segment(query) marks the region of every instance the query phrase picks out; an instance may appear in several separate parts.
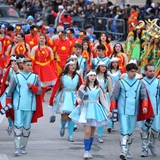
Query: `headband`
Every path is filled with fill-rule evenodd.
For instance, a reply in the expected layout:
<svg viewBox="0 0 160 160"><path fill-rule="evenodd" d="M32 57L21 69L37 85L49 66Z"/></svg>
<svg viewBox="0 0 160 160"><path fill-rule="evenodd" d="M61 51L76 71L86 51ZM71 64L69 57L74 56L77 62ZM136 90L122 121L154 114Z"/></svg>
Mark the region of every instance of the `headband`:
<svg viewBox="0 0 160 160"><path fill-rule="evenodd" d="M90 71L87 75L87 77L91 75L95 75L96 77L96 72L94 71Z"/></svg>

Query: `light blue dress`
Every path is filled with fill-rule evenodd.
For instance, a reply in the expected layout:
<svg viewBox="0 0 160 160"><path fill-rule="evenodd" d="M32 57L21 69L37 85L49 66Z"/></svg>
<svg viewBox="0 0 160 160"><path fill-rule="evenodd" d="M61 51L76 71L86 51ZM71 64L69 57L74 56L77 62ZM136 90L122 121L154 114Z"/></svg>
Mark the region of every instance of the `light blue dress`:
<svg viewBox="0 0 160 160"><path fill-rule="evenodd" d="M75 76L73 79L67 75L63 75L61 79L62 84L63 86L62 90L59 91L56 97L56 101L53 107L53 109L56 113L60 114L64 114L66 113L68 114L72 112L75 107L76 103L76 94L77 86L79 82L79 77L80 76L76 75Z"/></svg>
<svg viewBox="0 0 160 160"><path fill-rule="evenodd" d="M100 87L89 90L91 89L87 88L87 92L89 97L88 100L84 101L81 105L79 105L73 110L69 116L72 120L72 121L83 124L84 125L94 126L97 127L105 125L108 123L109 119L108 113L105 107L100 104L99 101L101 101L100 94L101 91L103 95L103 92ZM104 97L103 98L104 100Z"/></svg>
<svg viewBox="0 0 160 160"><path fill-rule="evenodd" d="M111 73L109 70L107 74L111 77L112 81L112 87L114 87L114 86L121 76L121 73L119 69L116 73Z"/></svg>

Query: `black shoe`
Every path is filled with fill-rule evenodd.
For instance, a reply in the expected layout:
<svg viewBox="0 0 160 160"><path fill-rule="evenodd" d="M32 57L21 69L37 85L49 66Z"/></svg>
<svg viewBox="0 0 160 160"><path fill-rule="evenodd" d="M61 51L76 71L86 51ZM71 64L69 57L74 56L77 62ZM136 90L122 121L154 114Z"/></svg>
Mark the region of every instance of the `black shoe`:
<svg viewBox="0 0 160 160"><path fill-rule="evenodd" d="M109 128L107 129L108 133L111 133L111 130L113 129Z"/></svg>
<svg viewBox="0 0 160 160"><path fill-rule="evenodd" d="M76 131L77 130L77 126L76 128L75 126L73 131Z"/></svg>

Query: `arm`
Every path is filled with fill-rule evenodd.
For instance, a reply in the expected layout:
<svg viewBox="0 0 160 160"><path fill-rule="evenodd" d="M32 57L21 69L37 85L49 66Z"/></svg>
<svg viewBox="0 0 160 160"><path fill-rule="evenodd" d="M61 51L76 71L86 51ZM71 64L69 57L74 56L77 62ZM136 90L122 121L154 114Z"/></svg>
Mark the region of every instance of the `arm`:
<svg viewBox="0 0 160 160"><path fill-rule="evenodd" d="M28 51L27 52L28 58L30 55L30 51L31 53L30 48L30 47L27 43L26 46L26 47Z"/></svg>
<svg viewBox="0 0 160 160"><path fill-rule="evenodd" d="M111 111L118 106L116 106L117 104L116 103L118 99L120 92L120 81L118 81L115 85L111 96L111 100L110 111Z"/></svg>
<svg viewBox="0 0 160 160"><path fill-rule="evenodd" d="M108 99L106 96L106 100L104 94L101 88L100 90L100 101L102 105L106 108L107 112L109 112Z"/></svg>
<svg viewBox="0 0 160 160"><path fill-rule="evenodd" d="M110 95L112 94L112 89L113 83L112 85L112 80L108 75L108 84L107 89Z"/></svg>
<svg viewBox="0 0 160 160"><path fill-rule="evenodd" d="M37 76L37 80L35 84L36 85L32 84L30 88L29 86L30 91L37 95L40 95L42 92L42 90L40 82L38 75Z"/></svg>
<svg viewBox="0 0 160 160"><path fill-rule="evenodd" d="M145 85L142 81L141 83L140 93L140 97L142 101L142 108L148 108L148 101L147 90Z"/></svg>

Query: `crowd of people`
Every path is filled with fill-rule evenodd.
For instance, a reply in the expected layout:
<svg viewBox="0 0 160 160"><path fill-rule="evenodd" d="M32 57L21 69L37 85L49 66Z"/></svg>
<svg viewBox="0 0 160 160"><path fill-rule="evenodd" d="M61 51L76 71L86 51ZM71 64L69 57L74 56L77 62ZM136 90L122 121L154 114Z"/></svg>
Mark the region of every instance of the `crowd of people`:
<svg viewBox="0 0 160 160"><path fill-rule="evenodd" d="M47 25L54 24L56 19L55 14L52 15L53 11L56 13L60 12L58 6L61 5L63 6L62 12L66 11L66 15L70 17L74 20L72 24L76 25L80 28L85 27L82 24L82 19L84 22L84 24L92 24L95 30L101 31L105 31L114 32L111 35L114 40L120 37L115 34L119 33L123 36L122 39L125 40L130 29L132 21L135 21L135 16L137 21L158 18L160 18L160 3L153 3L152 0L146 0L146 4L142 7L138 6L131 6L128 4L113 4L110 0L103 2L103 0L98 4L92 1L84 0L74 0L76 1L68 0L41 0L43 1L35 0L20 0L15 2L14 0L7 0L3 3L15 6L21 12L21 16L23 14L25 18L32 14L34 19L37 24L42 24L42 23ZM160 21L157 22L159 25Z"/></svg>
<svg viewBox="0 0 160 160"><path fill-rule="evenodd" d="M121 136L120 141L120 146L121 150L120 157L123 160L132 157L129 151L132 143L133 135L134 130L138 120L141 131L142 148L141 157L147 157L149 149L153 155L157 155L156 148L156 143L160 130L160 31L159 18L138 21L135 11L135 6L131 7L134 13L133 17L134 21L130 18L129 32L124 46L119 42L112 46L111 42L112 38L105 33L107 32L101 32L98 38L94 33L94 24L88 24L85 26L86 30L81 30L76 26L64 26L61 20L65 13L64 9L67 2L58 6L58 14L52 9L52 14L56 17L55 24L38 27L34 22L34 18L31 14L27 18L28 23L24 28L19 25L15 26L2 24L0 27L0 71L1 79L0 102L0 114L6 114L8 121L7 133L10 135L14 130L14 144L15 148L14 153L16 155L27 153L26 149L27 143L30 133L31 123L37 122L37 119L43 116L43 108L42 104L45 100L45 94L48 90L52 89L48 106L57 114L61 115L60 137L64 137L66 123L68 123L68 142L74 142L73 133L76 123L82 124L84 129L84 153L83 157L86 159L92 158L91 149L96 128L98 133L96 138L99 143L104 143L102 136L105 125L110 134L114 129L114 123L118 118Z"/></svg>

